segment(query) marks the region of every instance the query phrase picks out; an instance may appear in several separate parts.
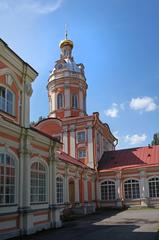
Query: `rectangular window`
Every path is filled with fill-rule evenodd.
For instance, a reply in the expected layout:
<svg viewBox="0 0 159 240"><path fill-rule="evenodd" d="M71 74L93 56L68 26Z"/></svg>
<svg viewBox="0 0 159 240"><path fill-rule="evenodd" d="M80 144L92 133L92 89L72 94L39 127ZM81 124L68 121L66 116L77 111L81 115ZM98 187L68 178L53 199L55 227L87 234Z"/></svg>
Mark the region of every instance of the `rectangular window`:
<svg viewBox="0 0 159 240"><path fill-rule="evenodd" d="M86 156L86 150L84 149L80 149L78 152L78 158L85 158Z"/></svg>
<svg viewBox="0 0 159 240"><path fill-rule="evenodd" d="M77 141L78 143L82 143L85 142L85 131L80 131L82 132L78 132L77 135Z"/></svg>
<svg viewBox="0 0 159 240"><path fill-rule="evenodd" d="M14 94L12 92L5 88L0 86L0 110L2 110L8 113L13 115L14 113Z"/></svg>

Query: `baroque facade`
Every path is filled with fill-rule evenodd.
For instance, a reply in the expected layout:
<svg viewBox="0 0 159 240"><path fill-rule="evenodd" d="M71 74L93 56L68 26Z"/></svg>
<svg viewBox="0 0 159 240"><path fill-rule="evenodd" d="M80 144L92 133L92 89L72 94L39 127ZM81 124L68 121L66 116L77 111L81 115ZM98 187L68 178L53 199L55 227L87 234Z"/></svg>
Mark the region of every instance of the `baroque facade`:
<svg viewBox="0 0 159 240"><path fill-rule="evenodd" d="M56 61L48 80L49 116L30 127L30 98L32 94L32 83L38 75L36 71L19 57L4 41L0 39L0 239L6 239L15 236L34 233L39 230L62 226L62 217L70 213L76 214L86 214L94 212L97 207L119 207L135 205L148 206L156 206L159 202L159 146L120 150L115 150L117 140L111 132L108 124L102 123L97 112L89 116L86 110L87 82L85 77L83 64L76 64L72 56L73 42L67 38L60 43L60 59Z"/></svg>

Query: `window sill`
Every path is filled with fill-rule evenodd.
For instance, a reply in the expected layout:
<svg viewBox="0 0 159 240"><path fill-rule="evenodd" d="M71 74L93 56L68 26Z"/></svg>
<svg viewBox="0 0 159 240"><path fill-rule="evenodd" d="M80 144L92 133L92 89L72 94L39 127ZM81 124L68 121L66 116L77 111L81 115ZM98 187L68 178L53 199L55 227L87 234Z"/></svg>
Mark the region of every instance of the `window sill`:
<svg viewBox="0 0 159 240"><path fill-rule="evenodd" d="M16 116L12 114L0 109L0 113L2 113L9 116L13 118L16 118Z"/></svg>
<svg viewBox="0 0 159 240"><path fill-rule="evenodd" d="M36 202L34 203L30 203L31 206L37 205L41 205L48 204L48 202Z"/></svg>
<svg viewBox="0 0 159 240"><path fill-rule="evenodd" d="M0 208L4 207L8 207L6 208L11 207L15 207L19 205L16 204L3 204L5 205L0 205Z"/></svg>

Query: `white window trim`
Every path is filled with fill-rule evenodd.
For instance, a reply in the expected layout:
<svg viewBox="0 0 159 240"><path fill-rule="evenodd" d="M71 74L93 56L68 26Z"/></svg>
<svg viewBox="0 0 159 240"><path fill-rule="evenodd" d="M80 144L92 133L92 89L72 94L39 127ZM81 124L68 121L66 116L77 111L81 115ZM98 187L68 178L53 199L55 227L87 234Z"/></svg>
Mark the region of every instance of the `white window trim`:
<svg viewBox="0 0 159 240"><path fill-rule="evenodd" d="M64 202L64 177L61 175L57 175L56 178L56 200L57 204L63 204ZM62 179L63 187L62 197L62 201L58 202L57 199L57 178L61 178Z"/></svg>
<svg viewBox="0 0 159 240"><path fill-rule="evenodd" d="M3 154L7 154L11 156L15 159L15 202L11 204L5 204L0 206L6 206L4 207L3 207L6 212L8 208L13 208L13 206L17 205L19 202L18 195L19 197L19 163L17 155L9 148L7 147L8 148L4 147L0 147L0 153Z"/></svg>
<svg viewBox="0 0 159 240"><path fill-rule="evenodd" d="M78 109L79 107L79 101L78 94L72 94L71 97L71 107L74 109ZM77 106L75 106L74 101L74 97L77 97Z"/></svg>
<svg viewBox="0 0 159 240"><path fill-rule="evenodd" d="M152 176L148 178L147 177L148 190L148 196L151 200L155 199L159 199L159 197L150 197L150 190L149 185L149 181L154 178L158 178L159 180L159 176L154 175L156 176Z"/></svg>
<svg viewBox="0 0 159 240"><path fill-rule="evenodd" d="M78 151L78 157L79 159L86 158L87 157L87 153L85 148L79 148ZM79 153L81 151L85 151L85 156L81 156L80 158Z"/></svg>
<svg viewBox="0 0 159 240"><path fill-rule="evenodd" d="M48 203L49 197L49 193L48 189L49 185L48 187L49 179L49 175L48 166L46 162L41 158L39 158L35 157L35 159L34 157L30 163L30 179L29 183L30 189L30 204L33 205L38 205L42 204L40 205L44 204L43 205L47 203ZM45 201L33 202L31 202L31 168L32 164L36 163L34 162L38 162L40 163L46 167L46 186L45 184L46 188L46 197Z"/></svg>
<svg viewBox="0 0 159 240"><path fill-rule="evenodd" d="M84 130L79 130L81 131L77 131L76 134L76 139L77 141L75 142L80 143L85 143L86 141L86 131ZM84 132L85 137L84 141L79 141L78 136L78 134L83 133Z"/></svg>
<svg viewBox="0 0 159 240"><path fill-rule="evenodd" d="M136 178L128 178L124 180L123 184L124 198L126 201L134 201L142 199L141 198L141 188L140 179ZM133 180L138 181L139 187L139 198L126 198L125 195L125 183L130 180ZM132 185L136 183L127 183L131 185L131 189L132 189Z"/></svg>
<svg viewBox="0 0 159 240"><path fill-rule="evenodd" d="M57 106L58 111L59 110L64 108L64 94L59 92L57 94L57 102L56 100ZM62 100L61 104L62 103L60 107L58 103L58 98L60 94L62 97L61 102Z"/></svg>
<svg viewBox="0 0 159 240"><path fill-rule="evenodd" d="M5 95L8 90L12 95L13 99L12 104L12 113L8 112L7 109L7 98L5 98L5 110L1 109L0 110L0 111L4 111L3 112L12 116L15 116L15 94L10 88L3 84L0 84L0 88L1 87L5 89Z"/></svg>
<svg viewBox="0 0 159 240"><path fill-rule="evenodd" d="M101 201L115 201L117 199L116 192L116 184L115 180L108 178L105 179L99 182L99 192ZM102 193L101 188L103 183L107 181L108 182L113 182L115 189L115 198L114 199L110 199L104 200L102 198Z"/></svg>

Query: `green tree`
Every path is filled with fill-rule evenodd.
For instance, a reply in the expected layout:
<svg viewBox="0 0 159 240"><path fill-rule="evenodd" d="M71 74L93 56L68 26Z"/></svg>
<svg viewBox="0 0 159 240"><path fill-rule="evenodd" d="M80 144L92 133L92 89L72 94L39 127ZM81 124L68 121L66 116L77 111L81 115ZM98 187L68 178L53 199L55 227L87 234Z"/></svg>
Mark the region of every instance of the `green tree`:
<svg viewBox="0 0 159 240"><path fill-rule="evenodd" d="M151 143L153 145L159 145L159 133L155 133L153 136L153 139Z"/></svg>

